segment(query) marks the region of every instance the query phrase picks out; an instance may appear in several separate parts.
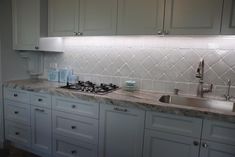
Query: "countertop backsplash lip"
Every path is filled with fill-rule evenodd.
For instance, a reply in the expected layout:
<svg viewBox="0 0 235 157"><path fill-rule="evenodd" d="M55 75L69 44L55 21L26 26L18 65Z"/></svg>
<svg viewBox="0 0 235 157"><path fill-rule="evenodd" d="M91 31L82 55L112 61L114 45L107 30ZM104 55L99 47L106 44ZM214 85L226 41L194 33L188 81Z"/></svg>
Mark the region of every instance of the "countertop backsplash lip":
<svg viewBox="0 0 235 157"><path fill-rule="evenodd" d="M134 92L129 92L121 90L121 89L113 92L106 95L100 95L85 93L78 92L65 89L57 88L61 83L49 82L47 80L41 79L36 80L28 79L26 80L22 80L10 81L4 82L4 87L9 88L20 89L33 92L37 92L50 94L56 96L60 96L67 97L89 101L95 102L115 105L125 107L136 107L148 111L155 111L159 112L175 114L180 115L200 118L209 119L220 120L235 123L235 112L219 111L211 109L191 107L187 106L183 106L172 104L165 104L158 101L161 95L168 94L170 93L162 93L150 91L145 91L141 90Z"/></svg>

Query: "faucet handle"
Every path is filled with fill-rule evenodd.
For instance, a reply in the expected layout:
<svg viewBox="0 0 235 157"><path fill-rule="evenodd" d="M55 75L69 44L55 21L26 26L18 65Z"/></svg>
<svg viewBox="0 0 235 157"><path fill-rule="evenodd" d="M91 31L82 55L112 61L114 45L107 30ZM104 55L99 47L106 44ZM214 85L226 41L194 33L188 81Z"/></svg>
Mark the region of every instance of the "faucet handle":
<svg viewBox="0 0 235 157"><path fill-rule="evenodd" d="M231 79L228 79L227 81L227 85L230 86L231 86Z"/></svg>

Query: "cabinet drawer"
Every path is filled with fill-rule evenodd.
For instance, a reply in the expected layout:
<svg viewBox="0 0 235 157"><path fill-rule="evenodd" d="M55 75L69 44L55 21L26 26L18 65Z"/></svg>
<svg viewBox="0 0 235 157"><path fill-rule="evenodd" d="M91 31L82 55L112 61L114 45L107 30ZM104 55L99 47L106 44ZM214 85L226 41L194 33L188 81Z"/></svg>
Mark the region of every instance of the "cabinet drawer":
<svg viewBox="0 0 235 157"><path fill-rule="evenodd" d="M176 134L185 136L196 137L200 137L201 135L202 124L202 120L197 118L186 117L168 114L162 113L153 112L149 111L148 113L147 111L146 124L146 128L161 131Z"/></svg>
<svg viewBox="0 0 235 157"><path fill-rule="evenodd" d="M96 118L98 119L99 108L99 104L98 103L94 103L85 101L78 100L66 98L57 97L53 97L52 100L52 108L56 110L72 113L81 115L89 117Z"/></svg>
<svg viewBox="0 0 235 157"><path fill-rule="evenodd" d="M96 144L98 144L98 120L90 118L74 115L64 113L55 111L53 111L53 132L61 135L73 138L79 140L89 143Z"/></svg>
<svg viewBox="0 0 235 157"><path fill-rule="evenodd" d="M10 121L6 121L5 126L5 133L6 139L12 141L12 142L23 146L30 147L31 145L31 134L30 127L25 125L21 125Z"/></svg>
<svg viewBox="0 0 235 157"><path fill-rule="evenodd" d="M54 135L53 140L53 155L57 157L71 157L75 156L84 157L97 157L97 145L90 144L81 142L72 138L63 137L63 136Z"/></svg>
<svg viewBox="0 0 235 157"><path fill-rule="evenodd" d="M4 104L5 108L5 119L14 121L22 124L29 125L30 125L30 106L27 104L25 104L13 101L6 100Z"/></svg>
<svg viewBox="0 0 235 157"><path fill-rule="evenodd" d="M30 102L30 96L29 92L21 90L6 88L4 88L4 98L6 99L15 101L29 104Z"/></svg>
<svg viewBox="0 0 235 157"><path fill-rule="evenodd" d="M214 141L222 143L232 144L235 145L235 124L233 123L227 123L218 121L204 120L203 127L202 138L207 140Z"/></svg>
<svg viewBox="0 0 235 157"><path fill-rule="evenodd" d="M31 93L30 101L32 105L34 105L42 107L51 108L51 96L46 94L35 93Z"/></svg>

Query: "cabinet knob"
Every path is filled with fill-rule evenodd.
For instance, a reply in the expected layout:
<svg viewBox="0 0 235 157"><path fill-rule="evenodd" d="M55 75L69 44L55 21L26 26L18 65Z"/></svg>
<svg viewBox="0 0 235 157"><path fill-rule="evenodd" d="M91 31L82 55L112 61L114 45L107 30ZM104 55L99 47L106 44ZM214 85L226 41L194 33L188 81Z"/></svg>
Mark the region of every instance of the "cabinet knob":
<svg viewBox="0 0 235 157"><path fill-rule="evenodd" d="M208 144L204 143L202 145L203 148L208 148Z"/></svg>
<svg viewBox="0 0 235 157"><path fill-rule="evenodd" d="M18 114L20 112L16 111L15 110L14 114Z"/></svg>
<svg viewBox="0 0 235 157"><path fill-rule="evenodd" d="M194 146L198 146L199 144L199 142L197 141L195 141L193 142Z"/></svg>
<svg viewBox="0 0 235 157"><path fill-rule="evenodd" d="M15 132L15 135L19 135L20 133L19 132Z"/></svg>
<svg viewBox="0 0 235 157"><path fill-rule="evenodd" d="M72 105L73 110L75 107L76 109L76 105Z"/></svg>
<svg viewBox="0 0 235 157"><path fill-rule="evenodd" d="M17 97L18 97L18 94L15 94L12 96Z"/></svg>
<svg viewBox="0 0 235 157"><path fill-rule="evenodd" d="M35 49L38 50L40 48L37 46L35 46Z"/></svg>
<svg viewBox="0 0 235 157"><path fill-rule="evenodd" d="M71 126L72 129L76 129L76 126Z"/></svg>
<svg viewBox="0 0 235 157"><path fill-rule="evenodd" d="M84 34L82 32L78 32L78 36L82 36Z"/></svg>
<svg viewBox="0 0 235 157"><path fill-rule="evenodd" d="M167 31L166 29L164 32L164 35L168 35L169 33L168 29Z"/></svg>
<svg viewBox="0 0 235 157"><path fill-rule="evenodd" d="M39 97L38 101L41 102L44 100L40 98Z"/></svg>
<svg viewBox="0 0 235 157"><path fill-rule="evenodd" d="M162 30L160 30L156 33L159 35L162 35Z"/></svg>
<svg viewBox="0 0 235 157"><path fill-rule="evenodd" d="M73 35L78 36L78 33L76 32L73 33L75 34Z"/></svg>
<svg viewBox="0 0 235 157"><path fill-rule="evenodd" d="M72 154L76 154L78 152L76 150L72 150L71 153Z"/></svg>

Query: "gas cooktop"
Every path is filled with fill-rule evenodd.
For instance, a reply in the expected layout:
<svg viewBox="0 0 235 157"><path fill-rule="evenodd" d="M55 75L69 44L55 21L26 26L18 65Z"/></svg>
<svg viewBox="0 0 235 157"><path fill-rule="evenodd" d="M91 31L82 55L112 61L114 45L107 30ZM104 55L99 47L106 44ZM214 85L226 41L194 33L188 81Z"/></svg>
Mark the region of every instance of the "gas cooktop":
<svg viewBox="0 0 235 157"><path fill-rule="evenodd" d="M102 83L98 85L92 82L88 81L84 82L86 81L78 81L78 82L74 84L69 84L68 82L66 86L62 86L59 88L69 89L81 92L90 93L92 93L102 95L109 93L119 88L118 86L111 83L109 84Z"/></svg>

